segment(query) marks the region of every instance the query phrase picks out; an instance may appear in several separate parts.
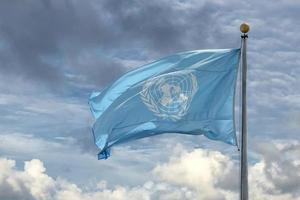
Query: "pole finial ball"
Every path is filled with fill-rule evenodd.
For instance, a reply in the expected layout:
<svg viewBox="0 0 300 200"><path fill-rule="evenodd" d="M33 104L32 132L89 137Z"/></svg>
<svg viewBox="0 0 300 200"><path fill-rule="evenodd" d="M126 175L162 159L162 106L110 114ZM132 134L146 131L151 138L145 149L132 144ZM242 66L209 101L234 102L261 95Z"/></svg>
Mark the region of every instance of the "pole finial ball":
<svg viewBox="0 0 300 200"><path fill-rule="evenodd" d="M247 33L248 32L250 28L248 24L246 23L242 23L240 26L240 31L243 33Z"/></svg>

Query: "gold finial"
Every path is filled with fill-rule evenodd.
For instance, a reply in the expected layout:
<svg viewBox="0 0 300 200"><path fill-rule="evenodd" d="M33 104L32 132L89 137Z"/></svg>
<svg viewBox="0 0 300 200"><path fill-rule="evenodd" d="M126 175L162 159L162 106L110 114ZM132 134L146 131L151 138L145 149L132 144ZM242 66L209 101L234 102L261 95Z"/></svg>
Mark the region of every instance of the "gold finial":
<svg viewBox="0 0 300 200"><path fill-rule="evenodd" d="M246 33L248 32L250 28L248 24L246 23L242 23L240 26L240 31L245 34Z"/></svg>

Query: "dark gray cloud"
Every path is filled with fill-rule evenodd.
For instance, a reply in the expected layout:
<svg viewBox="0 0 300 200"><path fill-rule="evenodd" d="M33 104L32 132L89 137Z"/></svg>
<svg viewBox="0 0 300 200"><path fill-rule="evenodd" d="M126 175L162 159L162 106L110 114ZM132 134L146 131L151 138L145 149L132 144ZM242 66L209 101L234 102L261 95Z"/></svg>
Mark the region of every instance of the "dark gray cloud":
<svg viewBox="0 0 300 200"><path fill-rule="evenodd" d="M260 142L255 145L257 152L264 156L265 165L263 169L268 179L273 182L276 189L275 191L279 191L282 193L299 193L299 188L298 186L300 181L299 166L293 161L297 160L297 156L299 153L300 146L298 142L292 143L293 142L281 144L277 141L277 145L273 143Z"/></svg>
<svg viewBox="0 0 300 200"><path fill-rule="evenodd" d="M105 32L107 28L105 23L101 19L91 5L64 1L57 2L43 1L17 2L1 1L1 7L0 36L4 46L1 50L1 66L2 73L12 74L19 76L23 76L30 80L32 79L36 80L40 83L46 83L50 86L55 85L59 83L63 84L66 78L64 72L66 67L64 62L67 53L72 53L75 59L79 52L86 49L99 46L105 41L110 41L105 38L110 34ZM93 73L96 73L101 66L96 66ZM81 68L87 67L82 64Z"/></svg>
<svg viewBox="0 0 300 200"><path fill-rule="evenodd" d="M266 60L267 53L263 55L252 57L251 51L255 48L272 48L272 52L278 49L291 49L299 38L291 36L300 29L294 19L299 15L295 8L300 5L289 2L277 2L263 10L257 8L261 6L261 2L242 3L232 0L226 4L218 1L120 1L83 2L79 1L31 1L25 2L15 1L0 1L0 52L1 72L13 77L17 76L24 78L24 81L36 81L41 85L46 84L47 87L60 89L72 86L79 89L85 84L90 88L96 86L101 87L106 85L127 70L124 66L123 59L138 60L151 60L175 52L193 49L239 47L238 26L243 19L249 19L253 24L251 35L254 39L255 44L250 45L250 58L255 60L259 57ZM276 69L280 68L277 62L272 68ZM78 58L89 57L83 61Z"/></svg>
<svg viewBox="0 0 300 200"><path fill-rule="evenodd" d="M208 38L214 33L212 24L217 18L214 14L220 6L209 2L195 5L195 9L184 9L180 3L171 4L166 1L128 1L124 2L116 1L102 1L101 3L76 1L37 1L22 2L0 1L0 39L2 44L1 53L1 72L10 75L23 77L27 81L35 80L42 84L46 84L50 87L67 86L74 79L81 84L97 83L102 86L108 83L126 70L120 61L115 61L112 57L117 57L133 59L152 59L173 52L191 49L208 47ZM77 58L98 52L91 60L82 63ZM73 77L65 76L70 72Z"/></svg>

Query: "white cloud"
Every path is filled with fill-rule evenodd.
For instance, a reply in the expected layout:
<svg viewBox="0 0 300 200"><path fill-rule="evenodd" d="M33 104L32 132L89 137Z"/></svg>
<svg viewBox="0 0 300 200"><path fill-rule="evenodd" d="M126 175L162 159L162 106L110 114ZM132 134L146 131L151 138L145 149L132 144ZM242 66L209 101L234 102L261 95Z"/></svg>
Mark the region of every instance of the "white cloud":
<svg viewBox="0 0 300 200"><path fill-rule="evenodd" d="M197 149L189 152L180 146L176 146L174 155L168 162L162 163L156 166L149 175L148 179L145 183L132 186L110 186L103 180L91 187L83 187L62 178L53 178L47 174L44 165L40 160L35 159L25 162L24 170L17 170L15 161L3 158L0 159L0 199L51 200L102 200L150 200L154 199L169 200L190 200L197 199L222 200L220 199L229 200L238 199L237 185L238 173L238 164L227 156L219 152L202 149ZM249 166L249 182L250 198L254 200L283 200L300 200L300 194L296 187L292 188L287 188L287 186L300 184L300 159L292 155L300 151L300 145L298 142L284 141L276 141L269 144L264 144L257 147L258 151L262 157L260 161L254 164ZM235 187L231 187L232 183Z"/></svg>
<svg viewBox="0 0 300 200"><path fill-rule="evenodd" d="M228 157L224 155L219 152L214 151L202 150L199 149L192 152L187 152L183 150L181 156L171 158L169 162L162 165L157 166L154 171L158 176L162 180L170 182L181 186L185 186L191 188L196 192L200 199L225 199L226 194L231 195L231 192L227 192L220 188L217 188L217 184L219 180L223 180L228 173L231 172L234 165L233 161ZM233 178L237 180L237 177Z"/></svg>
<svg viewBox="0 0 300 200"><path fill-rule="evenodd" d="M47 175L43 163L39 160L35 159L25 162L24 170L17 170L15 167L15 161L2 158L0 161L0 199L24 199L47 200L102 200L140 200L157 199L193 199L194 197L192 192L186 188L177 188L167 183L159 183L147 182L143 185L130 188L121 186L117 186L112 189L108 188L105 182L100 182L93 188L86 191L75 184L60 178L54 179Z"/></svg>

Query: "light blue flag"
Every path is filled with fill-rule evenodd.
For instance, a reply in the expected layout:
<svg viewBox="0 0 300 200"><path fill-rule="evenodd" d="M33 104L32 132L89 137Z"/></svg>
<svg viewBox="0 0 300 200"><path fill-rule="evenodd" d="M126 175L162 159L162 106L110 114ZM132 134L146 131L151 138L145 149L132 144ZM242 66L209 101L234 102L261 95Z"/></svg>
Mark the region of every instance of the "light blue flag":
<svg viewBox="0 0 300 200"><path fill-rule="evenodd" d="M101 150L97 157L100 159L107 158L110 154L110 148L114 145L142 138L164 133L177 133L195 135L204 135L210 139L222 141L229 144L235 145L236 141L234 121L234 105L235 87L240 53L240 49L223 49L221 50L199 50L180 53L166 57L131 71L121 77L111 85L106 88L101 92L93 93L89 100L91 110L95 118L95 122L93 126L93 131L95 143Z"/></svg>

